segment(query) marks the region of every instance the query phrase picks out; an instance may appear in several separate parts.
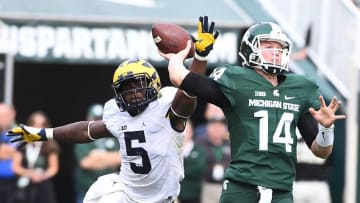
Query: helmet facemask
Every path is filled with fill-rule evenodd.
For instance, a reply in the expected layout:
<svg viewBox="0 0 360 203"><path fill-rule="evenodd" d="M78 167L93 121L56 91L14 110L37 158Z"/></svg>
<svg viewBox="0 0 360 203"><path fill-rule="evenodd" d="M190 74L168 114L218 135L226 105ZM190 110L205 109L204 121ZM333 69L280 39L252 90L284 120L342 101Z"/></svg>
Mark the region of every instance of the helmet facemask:
<svg viewBox="0 0 360 203"><path fill-rule="evenodd" d="M289 71L288 66L290 58L291 47L291 43L285 34L283 34L278 26L272 23L262 23L254 26L248 30L245 34L241 43L239 55L240 55L243 61L243 65L246 65L257 68L260 68L264 71L271 74L278 74L284 71ZM279 43L281 46L281 48L271 48L261 49L260 44L265 41L270 41ZM280 56L277 60L275 56L272 62L266 61L263 56L262 52L273 52L272 55L279 54Z"/></svg>
<svg viewBox="0 0 360 203"><path fill-rule="evenodd" d="M148 62L144 60L138 59L130 59L121 63L117 68L114 73L112 86L114 91L116 103L121 111L127 111L132 117L144 111L150 102L154 101L156 99L161 87L161 83L160 78L155 68Z"/></svg>
<svg viewBox="0 0 360 203"><path fill-rule="evenodd" d="M139 73L123 78L120 77L117 81L113 83L113 89L115 94L115 98L120 109L120 111L127 111L132 117L144 111L150 102L154 101L157 97L157 90L151 85L152 81L151 77L146 73Z"/></svg>

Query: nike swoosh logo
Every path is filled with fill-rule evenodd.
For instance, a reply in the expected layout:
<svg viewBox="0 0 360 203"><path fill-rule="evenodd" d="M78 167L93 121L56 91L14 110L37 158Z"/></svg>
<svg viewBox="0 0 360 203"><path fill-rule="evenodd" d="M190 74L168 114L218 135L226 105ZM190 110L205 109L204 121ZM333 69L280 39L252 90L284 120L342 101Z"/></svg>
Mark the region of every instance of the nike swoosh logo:
<svg viewBox="0 0 360 203"><path fill-rule="evenodd" d="M297 97L290 97L285 95L284 99L287 100L295 99Z"/></svg>

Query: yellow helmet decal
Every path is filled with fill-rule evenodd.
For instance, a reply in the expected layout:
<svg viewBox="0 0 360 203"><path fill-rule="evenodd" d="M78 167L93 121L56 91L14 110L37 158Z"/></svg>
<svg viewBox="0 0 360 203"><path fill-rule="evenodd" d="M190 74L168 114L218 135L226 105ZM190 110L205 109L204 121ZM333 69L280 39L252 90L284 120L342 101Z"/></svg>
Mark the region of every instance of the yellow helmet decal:
<svg viewBox="0 0 360 203"><path fill-rule="evenodd" d="M151 81L149 85L153 87L159 92L159 91L161 87L161 83L160 78L156 70L151 64L144 60L140 59L133 59L131 60L127 60L120 64L115 71L114 75L113 76L113 83L117 82L120 78L120 80L124 79L128 77L133 77L134 75L141 74L146 74L146 77Z"/></svg>

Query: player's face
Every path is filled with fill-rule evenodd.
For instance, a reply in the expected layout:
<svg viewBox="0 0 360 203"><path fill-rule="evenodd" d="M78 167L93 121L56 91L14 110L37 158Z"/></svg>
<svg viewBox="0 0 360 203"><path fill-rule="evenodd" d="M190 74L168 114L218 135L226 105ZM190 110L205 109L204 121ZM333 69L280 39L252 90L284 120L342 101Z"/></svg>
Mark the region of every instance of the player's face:
<svg viewBox="0 0 360 203"><path fill-rule="evenodd" d="M260 46L260 51L264 62L267 63L271 64L280 65L281 63L282 57L282 53L283 51L282 46L280 43L273 41L261 41Z"/></svg>
<svg viewBox="0 0 360 203"><path fill-rule="evenodd" d="M123 97L128 104L136 104L145 100L145 91L142 89L141 88L146 84L141 84L144 82L141 80L133 79L135 80L131 80L123 84L120 90Z"/></svg>

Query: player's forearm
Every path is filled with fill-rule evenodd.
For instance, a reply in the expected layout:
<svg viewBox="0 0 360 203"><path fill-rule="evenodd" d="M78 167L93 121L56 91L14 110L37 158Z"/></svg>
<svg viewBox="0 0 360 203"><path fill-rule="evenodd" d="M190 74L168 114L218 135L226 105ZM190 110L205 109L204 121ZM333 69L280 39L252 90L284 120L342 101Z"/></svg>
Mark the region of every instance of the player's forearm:
<svg viewBox="0 0 360 203"><path fill-rule="evenodd" d="M311 147L311 150L316 157L317 155L317 157L325 159L329 157L328 156L332 153L333 145L330 145L325 147L321 146L314 140L314 141Z"/></svg>
<svg viewBox="0 0 360 203"><path fill-rule="evenodd" d="M182 90L178 90L176 94L172 103L171 109L172 111L177 117L185 119L189 118L194 111L195 111L197 100L195 96L189 95L189 93L185 92Z"/></svg>
<svg viewBox="0 0 360 203"><path fill-rule="evenodd" d="M97 139L105 137L109 137L112 136L111 134L107 129L104 123L100 120L98 121L81 121L69 124L59 127L54 128L53 131L53 139L64 142L77 143L83 143L90 142Z"/></svg>
<svg viewBox="0 0 360 203"><path fill-rule="evenodd" d="M83 143L92 141L88 138L88 121L80 121L78 122L77 122L58 127L54 128L53 131L53 139L58 140L56 141L75 143Z"/></svg>
<svg viewBox="0 0 360 203"><path fill-rule="evenodd" d="M184 65L183 62L184 59L180 57L176 56L171 58L170 57L168 66L169 76L170 80L175 87L179 87L183 80L189 72Z"/></svg>
<svg viewBox="0 0 360 203"><path fill-rule="evenodd" d="M325 127L320 124L318 124L318 133L311 146L311 149L313 153L317 156L321 158L327 158L331 153L333 148L334 136L334 125L333 125L329 127Z"/></svg>
<svg viewBox="0 0 360 203"><path fill-rule="evenodd" d="M185 67L183 63L183 59L178 57L172 57L169 61L169 69L168 67L170 79L173 85L177 87L179 87L182 82L186 76L190 71L196 73L203 75L205 75L207 63L207 61L201 61L194 58L189 70Z"/></svg>
<svg viewBox="0 0 360 203"><path fill-rule="evenodd" d="M189 68L189 71L192 72L197 73L203 75L205 75L207 66L207 61L203 61L199 60L194 57L194 58Z"/></svg>
<svg viewBox="0 0 360 203"><path fill-rule="evenodd" d="M179 90L178 92L177 92L171 107L174 114L180 118L189 118L195 110L197 101L196 96L194 96L189 93L188 92ZM206 61L201 61L194 58L194 59L190 67L190 71L193 72L204 75L206 71L206 67L207 63Z"/></svg>

